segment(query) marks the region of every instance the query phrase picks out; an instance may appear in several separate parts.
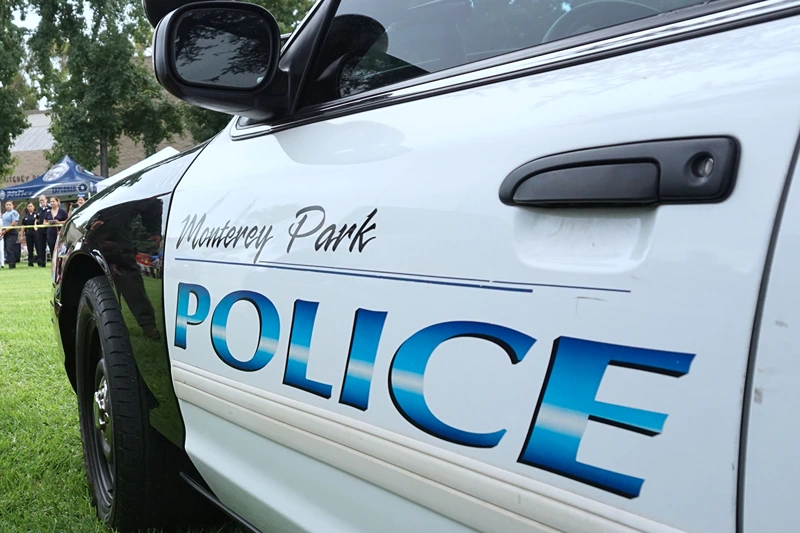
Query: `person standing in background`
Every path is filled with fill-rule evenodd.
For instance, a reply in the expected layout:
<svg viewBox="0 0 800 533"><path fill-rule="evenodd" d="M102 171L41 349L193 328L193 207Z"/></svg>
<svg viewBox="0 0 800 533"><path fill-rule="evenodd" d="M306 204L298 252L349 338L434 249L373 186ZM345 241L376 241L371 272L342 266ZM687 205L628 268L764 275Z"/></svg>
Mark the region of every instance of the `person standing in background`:
<svg viewBox="0 0 800 533"><path fill-rule="evenodd" d="M22 218L22 226L31 226L24 229L25 240L28 252L28 266L30 267L34 266L35 251L37 239L37 232L35 228L32 227L36 225L36 216L34 204L29 202L26 207L26 211Z"/></svg>
<svg viewBox="0 0 800 533"><path fill-rule="evenodd" d="M51 261L55 261L56 253L55 246L57 237L60 230L60 226L68 217L66 211L60 207L60 200L56 197L52 197L50 200L50 204L51 208L45 213L45 224L49 226L47 230L47 244L50 251Z"/></svg>
<svg viewBox="0 0 800 533"><path fill-rule="evenodd" d="M78 194L76 202L69 205L68 216L70 217L84 204L86 200L85 198L85 194Z"/></svg>
<svg viewBox="0 0 800 533"><path fill-rule="evenodd" d="M17 250L18 230L12 227L19 225L20 215L14 208L12 200L5 203L6 210L0 218L3 226L2 233L5 251L10 270L16 267L17 258L16 254Z"/></svg>
<svg viewBox="0 0 800 533"><path fill-rule="evenodd" d="M45 215L50 209L47 203L47 199L45 195L40 195L39 200L39 207L36 208L35 213L35 226L37 226L36 233L36 253L38 265L41 267L45 267L47 258L46 251L47 233L48 229L44 225Z"/></svg>

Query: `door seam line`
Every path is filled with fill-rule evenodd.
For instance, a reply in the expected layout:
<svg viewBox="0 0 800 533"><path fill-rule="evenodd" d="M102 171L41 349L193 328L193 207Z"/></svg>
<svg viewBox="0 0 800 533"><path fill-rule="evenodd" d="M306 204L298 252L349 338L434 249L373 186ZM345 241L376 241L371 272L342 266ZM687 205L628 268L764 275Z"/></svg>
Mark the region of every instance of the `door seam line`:
<svg viewBox="0 0 800 533"><path fill-rule="evenodd" d="M746 463L748 433L753 387L755 364L757 359L759 338L764 308L775 251L781 228L785 208L800 156L800 134L798 134L776 213L765 259L754 317L747 363L742 401L742 409L739 438L739 450L736 495L736 505L735 528L736 533L745 533L744 526L744 519Z"/></svg>

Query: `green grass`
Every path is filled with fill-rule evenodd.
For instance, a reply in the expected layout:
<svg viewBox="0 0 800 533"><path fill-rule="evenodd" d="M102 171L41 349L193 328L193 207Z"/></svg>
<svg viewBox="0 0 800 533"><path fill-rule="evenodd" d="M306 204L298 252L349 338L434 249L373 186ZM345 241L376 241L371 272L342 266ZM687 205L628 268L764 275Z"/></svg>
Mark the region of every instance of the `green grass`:
<svg viewBox="0 0 800 533"><path fill-rule="evenodd" d="M76 400L63 368L62 355L56 342L49 301L51 291L50 268L30 267L19 263L15 270L0 269L0 533L74 532L85 533L107 531L96 518L89 496L84 473ZM205 529L206 533L239 530L230 526L217 526Z"/></svg>

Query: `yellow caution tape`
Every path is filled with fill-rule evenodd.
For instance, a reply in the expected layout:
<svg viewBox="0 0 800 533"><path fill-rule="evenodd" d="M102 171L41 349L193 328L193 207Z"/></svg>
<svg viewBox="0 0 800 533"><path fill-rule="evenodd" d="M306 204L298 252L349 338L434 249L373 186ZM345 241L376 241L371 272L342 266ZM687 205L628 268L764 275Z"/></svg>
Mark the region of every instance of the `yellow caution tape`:
<svg viewBox="0 0 800 533"><path fill-rule="evenodd" d="M57 224L44 224L37 226L28 225L20 226L21 225L13 226L0 226L0 231L8 230L29 229L45 229L53 227L58 227L62 226L65 222L60 222Z"/></svg>

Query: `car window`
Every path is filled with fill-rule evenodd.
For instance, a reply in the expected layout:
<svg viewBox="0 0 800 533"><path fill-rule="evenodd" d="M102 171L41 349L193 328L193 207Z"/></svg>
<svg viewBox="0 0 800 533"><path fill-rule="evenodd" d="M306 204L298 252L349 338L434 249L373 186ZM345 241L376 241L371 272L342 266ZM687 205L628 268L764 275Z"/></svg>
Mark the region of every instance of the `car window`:
<svg viewBox="0 0 800 533"><path fill-rule="evenodd" d="M545 43L635 20L692 5L707 3L703 0L513 0L342 0L322 48L304 104L309 105L331 101L420 76Z"/></svg>

